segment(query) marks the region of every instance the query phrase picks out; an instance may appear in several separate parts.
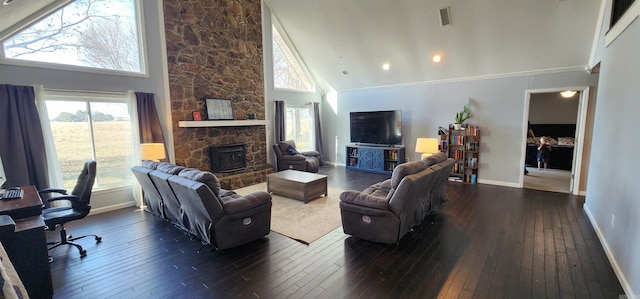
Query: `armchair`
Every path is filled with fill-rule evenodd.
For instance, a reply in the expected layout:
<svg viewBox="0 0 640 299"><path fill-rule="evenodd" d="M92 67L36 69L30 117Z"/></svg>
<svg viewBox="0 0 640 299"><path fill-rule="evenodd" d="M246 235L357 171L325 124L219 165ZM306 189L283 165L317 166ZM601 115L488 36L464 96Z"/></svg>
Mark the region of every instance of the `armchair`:
<svg viewBox="0 0 640 299"><path fill-rule="evenodd" d="M71 242L88 236L93 236L97 243L101 242L101 237L94 235L85 235L78 237L72 237L68 235L64 226L68 222L84 218L89 214L91 207L89 204L92 188L94 184L96 175L96 162L92 160L88 160L85 164L83 169L79 176L76 185L69 196L65 190L61 189L47 189L39 190L39 194L47 194L54 193L63 194L60 196L52 197L47 199L48 204L55 201L64 200L70 202L71 206L44 208L42 212L46 226L50 231L54 231L59 225L60 229L60 241L47 243L54 246L49 247L48 251L61 245L73 245L79 250L81 258L86 256L86 251L78 244Z"/></svg>
<svg viewBox="0 0 640 299"><path fill-rule="evenodd" d="M316 151L297 152L295 145L295 141L291 140L283 141L273 145L274 151L276 155L277 165L277 170L280 171L290 169L303 171L317 173L320 162L320 154Z"/></svg>

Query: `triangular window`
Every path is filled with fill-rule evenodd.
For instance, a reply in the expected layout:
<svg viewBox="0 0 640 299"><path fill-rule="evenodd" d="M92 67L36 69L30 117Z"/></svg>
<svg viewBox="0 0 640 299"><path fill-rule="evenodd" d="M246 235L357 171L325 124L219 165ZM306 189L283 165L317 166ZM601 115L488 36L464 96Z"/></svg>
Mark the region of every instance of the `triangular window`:
<svg viewBox="0 0 640 299"><path fill-rule="evenodd" d="M76 0L42 19L32 24L15 35L3 41L2 46L4 59L44 63L49 63L137 73L144 73L140 36L138 4L136 0Z"/></svg>
<svg viewBox="0 0 640 299"><path fill-rule="evenodd" d="M294 54L276 27L277 26L272 26L273 38L273 66L274 88L288 89L293 90L308 91L315 92L315 85L303 66Z"/></svg>

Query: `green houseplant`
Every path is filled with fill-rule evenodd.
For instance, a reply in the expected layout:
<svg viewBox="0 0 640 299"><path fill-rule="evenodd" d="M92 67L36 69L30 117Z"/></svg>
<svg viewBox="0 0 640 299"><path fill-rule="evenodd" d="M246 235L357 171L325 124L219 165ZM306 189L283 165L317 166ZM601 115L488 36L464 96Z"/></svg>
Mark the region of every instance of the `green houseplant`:
<svg viewBox="0 0 640 299"><path fill-rule="evenodd" d="M456 112L455 121L455 129L460 129L463 122L472 117L472 113L470 109L470 104L471 100L469 97L467 104L463 106L462 110L457 113Z"/></svg>

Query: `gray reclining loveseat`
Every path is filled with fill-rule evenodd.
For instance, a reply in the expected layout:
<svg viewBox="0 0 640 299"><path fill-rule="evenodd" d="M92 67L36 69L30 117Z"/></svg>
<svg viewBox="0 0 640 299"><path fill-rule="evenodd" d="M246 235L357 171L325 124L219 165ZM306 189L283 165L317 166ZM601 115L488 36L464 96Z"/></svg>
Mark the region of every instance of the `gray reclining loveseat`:
<svg viewBox="0 0 640 299"><path fill-rule="evenodd" d="M132 171L140 184L144 192L144 200L149 212L175 225L217 249L225 249L245 244L269 234L270 230L271 208L271 195L261 191L243 196L229 190L221 189L219 181L213 173L160 162L143 161L142 166L132 166Z"/></svg>
<svg viewBox="0 0 640 299"><path fill-rule="evenodd" d="M340 204L343 232L360 239L389 244L396 244L413 227L420 224L428 214L436 209L447 200L445 189L445 182L455 163L453 159L448 159L444 153L438 153L419 161L414 161L398 165L392 173L392 178L375 184L362 191L343 191L340 196Z"/></svg>

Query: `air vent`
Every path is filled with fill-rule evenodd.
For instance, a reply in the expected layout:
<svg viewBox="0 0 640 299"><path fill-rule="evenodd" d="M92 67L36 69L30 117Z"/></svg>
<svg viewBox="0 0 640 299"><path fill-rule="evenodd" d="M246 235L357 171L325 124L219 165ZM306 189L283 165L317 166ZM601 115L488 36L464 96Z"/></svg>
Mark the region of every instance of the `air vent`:
<svg viewBox="0 0 640 299"><path fill-rule="evenodd" d="M439 12L441 24L443 26L452 24L451 23L450 12L449 7L446 7L441 9L440 8Z"/></svg>

